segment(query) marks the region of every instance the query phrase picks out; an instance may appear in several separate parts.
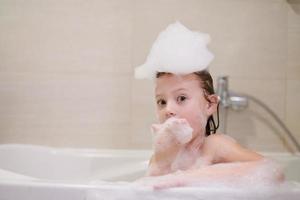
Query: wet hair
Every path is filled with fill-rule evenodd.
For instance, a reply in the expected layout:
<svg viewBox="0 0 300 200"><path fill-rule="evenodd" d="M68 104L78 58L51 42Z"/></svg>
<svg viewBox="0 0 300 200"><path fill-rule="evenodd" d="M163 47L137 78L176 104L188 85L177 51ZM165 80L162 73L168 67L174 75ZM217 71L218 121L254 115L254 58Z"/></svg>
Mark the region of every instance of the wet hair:
<svg viewBox="0 0 300 200"><path fill-rule="evenodd" d="M201 70L203 71L198 71L193 73L199 78L200 83L200 87L203 89L204 93L204 98L209 102L211 102L208 97L210 95L215 94L215 93L213 85L213 81L212 77L208 71L206 70ZM217 116L218 124L216 125L213 115L209 116L207 120L207 123L205 128L206 132L205 131L206 136L216 133L217 130L219 126L219 105L218 103L217 110ZM158 78L165 74L169 74L171 73L163 72L157 72L156 74L156 78Z"/></svg>

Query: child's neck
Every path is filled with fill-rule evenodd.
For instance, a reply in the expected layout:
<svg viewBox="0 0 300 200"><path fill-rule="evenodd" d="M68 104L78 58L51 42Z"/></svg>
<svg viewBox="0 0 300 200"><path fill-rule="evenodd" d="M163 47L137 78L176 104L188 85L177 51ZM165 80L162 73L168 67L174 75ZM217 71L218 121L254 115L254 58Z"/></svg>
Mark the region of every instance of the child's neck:
<svg viewBox="0 0 300 200"><path fill-rule="evenodd" d="M192 153L192 152L196 153L200 153L202 149L204 142L204 138L205 140L204 136L201 135L203 134L197 134L197 136L192 139L189 143L188 145L187 143L186 149Z"/></svg>

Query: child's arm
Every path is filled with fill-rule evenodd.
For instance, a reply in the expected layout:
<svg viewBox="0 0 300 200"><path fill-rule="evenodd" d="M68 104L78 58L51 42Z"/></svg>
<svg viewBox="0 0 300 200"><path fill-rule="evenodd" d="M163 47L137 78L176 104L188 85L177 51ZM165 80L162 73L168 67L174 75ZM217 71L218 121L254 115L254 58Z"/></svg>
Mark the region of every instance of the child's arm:
<svg viewBox="0 0 300 200"><path fill-rule="evenodd" d="M219 182L234 183L244 181L248 182L252 180L261 181L272 183L280 182L284 180L284 176L279 166L271 160L267 159L255 152L244 148L228 136L220 134L216 134L208 137L204 147L205 154L212 155L212 165L202 167L195 169L184 171L180 173L175 173L165 178L154 184L154 188L158 189L181 186L203 184L210 182L210 183Z"/></svg>
<svg viewBox="0 0 300 200"><path fill-rule="evenodd" d="M154 189L163 189L172 187L193 186L198 186L217 183L222 183L226 185L237 185L241 183L244 184L250 184L269 183L273 184L282 182L284 178L282 173L280 169L276 164L269 160L265 159L257 161L241 162L229 163L217 164L203 167L196 169L191 170L183 171L179 173L175 173L165 176L165 178L161 178L153 184Z"/></svg>
<svg viewBox="0 0 300 200"><path fill-rule="evenodd" d="M168 152L160 152L162 153L157 153L153 154L149 162L148 170L146 175L149 176L159 176L167 174L171 172L171 163L173 162L174 158L175 157L171 154L172 155L168 155Z"/></svg>
<svg viewBox="0 0 300 200"><path fill-rule="evenodd" d="M152 176L164 175L170 173L174 171L171 166L175 159L180 149L181 148L192 139L192 132L193 130L185 119L174 118L170 118L163 124L156 124L152 125L152 132L154 136L154 153L150 160L149 166L148 170L147 175Z"/></svg>

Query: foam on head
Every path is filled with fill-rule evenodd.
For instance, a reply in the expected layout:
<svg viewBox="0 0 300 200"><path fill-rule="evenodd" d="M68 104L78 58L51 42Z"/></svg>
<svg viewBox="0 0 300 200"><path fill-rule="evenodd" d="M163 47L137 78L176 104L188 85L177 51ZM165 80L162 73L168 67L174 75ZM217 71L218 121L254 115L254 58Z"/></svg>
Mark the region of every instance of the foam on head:
<svg viewBox="0 0 300 200"><path fill-rule="evenodd" d="M161 32L156 40L153 45L147 58L145 63L135 69L135 78L139 79L143 79L145 78L150 79L154 78L157 72L167 72L175 74L186 74L207 69L208 65L212 61L214 57L212 53L207 49L207 45L210 41L210 36L204 33L196 32L190 30L184 26L180 22L176 22L169 25L165 30Z"/></svg>

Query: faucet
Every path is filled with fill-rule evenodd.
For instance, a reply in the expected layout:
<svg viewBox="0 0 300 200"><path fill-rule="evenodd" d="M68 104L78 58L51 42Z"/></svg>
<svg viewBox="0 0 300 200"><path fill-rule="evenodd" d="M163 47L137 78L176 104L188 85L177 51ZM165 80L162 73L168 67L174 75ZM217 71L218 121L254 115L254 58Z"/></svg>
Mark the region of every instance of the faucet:
<svg viewBox="0 0 300 200"><path fill-rule="evenodd" d="M234 110L243 110L247 108L248 106L248 98L245 96L236 94L236 93L229 91L228 86L228 76L219 76L217 80L217 90L216 92L219 97L220 106L227 109L227 108L231 108Z"/></svg>

